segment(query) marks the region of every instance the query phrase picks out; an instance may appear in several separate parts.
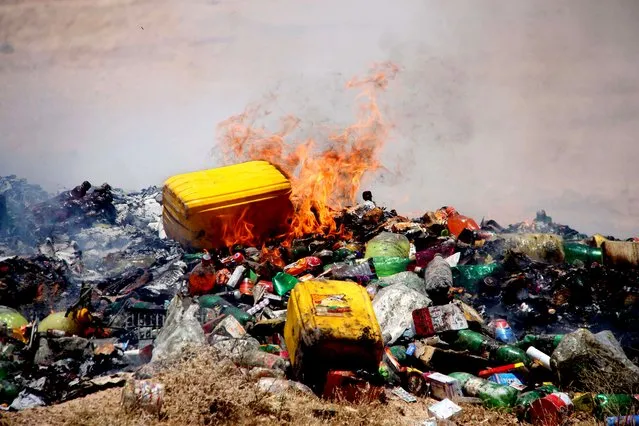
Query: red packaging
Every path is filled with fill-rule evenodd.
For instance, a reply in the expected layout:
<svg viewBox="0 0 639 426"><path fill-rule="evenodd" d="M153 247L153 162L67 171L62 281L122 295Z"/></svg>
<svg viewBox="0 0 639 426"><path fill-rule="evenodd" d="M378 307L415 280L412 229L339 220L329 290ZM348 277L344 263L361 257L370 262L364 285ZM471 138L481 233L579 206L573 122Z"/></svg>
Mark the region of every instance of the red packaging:
<svg viewBox="0 0 639 426"><path fill-rule="evenodd" d="M249 278L245 278L242 282L239 287L239 291L241 294L248 295L252 295L254 286L255 286L254 282Z"/></svg>
<svg viewBox="0 0 639 426"><path fill-rule="evenodd" d="M274 293L274 289L272 281L268 281L260 280L258 283L258 285L265 287L266 291L270 293Z"/></svg>
<svg viewBox="0 0 639 426"><path fill-rule="evenodd" d="M567 418L573 411L573 404L567 394L559 392L556 392L534 401L531 405L530 410L532 423L537 426L558 426L564 423Z"/></svg>
<svg viewBox="0 0 639 426"><path fill-rule="evenodd" d="M365 403L372 402L378 399L383 391L383 387L371 385L370 383L358 377L352 371L343 371L333 370L328 373L326 382L322 396L327 399L334 399L345 400L349 402L358 402Z"/></svg>
<svg viewBox="0 0 639 426"><path fill-rule="evenodd" d="M432 336L438 333L446 331L459 330L468 328L468 324L461 309L455 305L451 304L436 306L414 310L412 313L415 330L416 335L420 337L427 337Z"/></svg>

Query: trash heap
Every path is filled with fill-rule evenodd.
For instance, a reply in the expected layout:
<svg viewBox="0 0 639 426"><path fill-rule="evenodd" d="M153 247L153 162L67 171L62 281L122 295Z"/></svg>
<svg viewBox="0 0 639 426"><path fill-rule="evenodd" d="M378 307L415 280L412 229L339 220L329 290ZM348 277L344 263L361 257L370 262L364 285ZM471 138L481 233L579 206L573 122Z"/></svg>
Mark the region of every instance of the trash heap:
<svg viewBox="0 0 639 426"><path fill-rule="evenodd" d="M541 210L534 221L503 227L491 220L478 223L449 206L408 219L375 204L371 192L363 193L364 203L335 212L335 223L348 232L273 239L258 247L238 244L223 249L189 250L166 238L163 227L161 191L155 187L131 195L104 185L93 189L89 182L54 197L22 180L10 177L0 179L0 321L3 325L0 352L0 403L12 410L57 403L113 386L124 386L123 408L161 412L163 385L152 380L152 374L189 346L211 346L254 378L258 390L274 393L293 388L325 398L357 402L394 398L420 404L426 396L439 401L429 404L430 424L456 417L466 403L513 411L522 419L539 425L560 425L576 411L589 412L610 424L631 424L639 419L639 243L595 235L590 237L556 223Z"/></svg>

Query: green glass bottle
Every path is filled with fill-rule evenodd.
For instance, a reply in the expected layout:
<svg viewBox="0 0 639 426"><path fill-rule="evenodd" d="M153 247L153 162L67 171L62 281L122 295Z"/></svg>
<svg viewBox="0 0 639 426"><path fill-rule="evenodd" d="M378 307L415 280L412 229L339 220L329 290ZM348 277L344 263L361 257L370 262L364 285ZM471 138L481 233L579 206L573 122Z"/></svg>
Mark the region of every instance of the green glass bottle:
<svg viewBox="0 0 639 426"><path fill-rule="evenodd" d="M254 320L254 317L246 312L234 306L219 296L215 295L203 295L198 298L198 302L201 307L212 309L217 307L220 308L222 314L231 315L243 325L245 325L249 322Z"/></svg>
<svg viewBox="0 0 639 426"><path fill-rule="evenodd" d="M639 402L634 395L626 394L598 394L594 396L595 410L595 414L600 418L607 416L615 416L633 414L635 410L639 409Z"/></svg>
<svg viewBox="0 0 639 426"><path fill-rule="evenodd" d="M510 386L494 383L484 379L479 378L467 373L458 372L448 374L449 376L459 381L464 391L468 396L481 398L484 406L488 408L506 408L513 407L516 403L519 392Z"/></svg>
<svg viewBox="0 0 639 426"><path fill-rule="evenodd" d="M299 281L297 278L289 274L282 272L278 272L272 279L273 287L278 296L283 296L292 290Z"/></svg>
<svg viewBox="0 0 639 426"><path fill-rule="evenodd" d="M562 340L564 336L563 334L535 335L529 335L531 334L523 336L525 337L514 345L525 351L531 346L533 346L538 349L545 353L549 354L553 352Z"/></svg>
<svg viewBox="0 0 639 426"><path fill-rule="evenodd" d="M10 403L17 397L20 392L16 385L10 382L5 380L0 380L0 402Z"/></svg>
<svg viewBox="0 0 639 426"><path fill-rule="evenodd" d="M601 248L591 247L583 244L575 243L570 243L564 242L563 246L565 255L565 261L570 264L580 261L588 265L595 262L599 263L603 263L603 253Z"/></svg>
<svg viewBox="0 0 639 426"><path fill-rule="evenodd" d="M454 286L458 287L462 287L470 292L477 292L478 288L478 283L499 270L501 266L497 262L481 265L458 265L452 268Z"/></svg>
<svg viewBox="0 0 639 426"><path fill-rule="evenodd" d="M490 359L500 364L508 364L522 362L527 365L530 365L530 359L523 350L513 345L505 345L501 344L494 339L471 330L459 330L457 336L457 338L453 345L457 348L479 354L487 351L490 355Z"/></svg>

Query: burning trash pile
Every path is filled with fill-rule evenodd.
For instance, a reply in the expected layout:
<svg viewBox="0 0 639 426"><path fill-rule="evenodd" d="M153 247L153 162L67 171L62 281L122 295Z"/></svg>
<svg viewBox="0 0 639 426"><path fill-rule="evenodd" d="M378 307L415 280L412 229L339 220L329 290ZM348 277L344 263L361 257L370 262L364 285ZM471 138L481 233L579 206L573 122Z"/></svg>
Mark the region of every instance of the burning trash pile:
<svg viewBox="0 0 639 426"><path fill-rule="evenodd" d="M595 235L590 237L556 223L542 211L530 222L503 227L491 220L478 223L450 206L427 212L418 218L407 218L376 204L372 192L364 191L361 204L354 203L363 174L378 167L376 159L387 129L375 102L376 91L384 88L396 69L391 67L349 85L364 89L367 96L359 123L334 136L326 147L315 146L313 141L290 145L283 143L296 122L286 119L284 131L274 134L245 125L252 120L245 114L223 123L229 166L170 177L163 187L128 194L105 185L95 188L88 182L54 197L16 177L0 178L0 321L3 325L0 350L0 401L6 411L58 403L111 387L123 386L123 409L162 413L163 384L153 380L153 374L190 347L209 347L243 370L261 392L276 393L292 389L332 400L353 402L399 400L409 404L426 404L430 416L423 425L458 417L468 403L509 411L536 425L559 425L581 410L613 424L634 424L639 419L639 242Z"/></svg>

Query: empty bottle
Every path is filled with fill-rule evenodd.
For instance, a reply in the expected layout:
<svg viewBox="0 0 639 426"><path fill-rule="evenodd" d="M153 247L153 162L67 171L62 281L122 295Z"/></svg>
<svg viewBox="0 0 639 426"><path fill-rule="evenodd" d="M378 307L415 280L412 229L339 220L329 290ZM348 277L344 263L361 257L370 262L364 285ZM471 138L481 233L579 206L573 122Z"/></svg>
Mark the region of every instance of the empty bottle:
<svg viewBox="0 0 639 426"><path fill-rule="evenodd" d="M450 266L439 253L437 254L426 268L424 272L425 288L427 292L442 292L447 293L449 289L453 284L453 275Z"/></svg>
<svg viewBox="0 0 639 426"><path fill-rule="evenodd" d="M499 270L501 266L497 262L493 263L480 265L459 265L453 268L452 267L453 280L455 287L462 287L471 292L477 292L478 287L478 283Z"/></svg>
<svg viewBox="0 0 639 426"><path fill-rule="evenodd" d="M406 271L408 265L411 261L406 257L373 257L372 259L373 265L375 269L375 273L379 278L390 276L401 272Z"/></svg>
<svg viewBox="0 0 639 426"><path fill-rule="evenodd" d="M467 373L458 372L448 374L449 376L459 381L464 391L468 396L477 397L481 399L485 407L490 408L502 408L513 407L517 401L518 391L510 386L494 383L484 379L479 378Z"/></svg>
<svg viewBox="0 0 639 426"><path fill-rule="evenodd" d="M246 312L236 307L219 296L217 295L203 295L198 298L198 304L204 308L215 309L215 308L219 309L221 314L230 315L232 316L244 326L255 318Z"/></svg>
<svg viewBox="0 0 639 426"><path fill-rule="evenodd" d="M447 219L447 227L450 233L451 234L457 237L466 229L470 231L475 231L480 229L479 225L471 218L460 214L452 207L446 207Z"/></svg>
<svg viewBox="0 0 639 426"><path fill-rule="evenodd" d="M595 410L595 414L600 418L607 416L627 415L632 413L639 409L639 401L635 395L625 394L598 394L594 396Z"/></svg>
<svg viewBox="0 0 639 426"><path fill-rule="evenodd" d="M360 264L342 263L335 263L331 268L331 274L333 278L340 280L348 278L357 279L358 282L364 282L369 280L375 276L368 262L358 263Z"/></svg>
<svg viewBox="0 0 639 426"><path fill-rule="evenodd" d="M562 340L564 336L563 334L534 335L533 335L528 334L524 336L525 337L514 345L525 351L531 346L533 346L545 353L552 353Z"/></svg>
<svg viewBox="0 0 639 426"><path fill-rule="evenodd" d="M465 349L478 354L485 352L489 352L490 359L497 363L504 364L519 363L530 364L530 360L524 351L517 347L512 345L504 345L489 337L470 330L458 330L457 340L453 344L460 349Z"/></svg>
<svg viewBox="0 0 639 426"><path fill-rule="evenodd" d="M257 367L282 370L283 371L287 370L288 363L284 358L258 349L254 349L242 353L237 360L237 364L242 367Z"/></svg>
<svg viewBox="0 0 639 426"><path fill-rule="evenodd" d="M320 258L313 256L309 256L300 259L297 261L284 267L284 272L290 275L296 276L301 275L307 272L310 272L318 268L323 264Z"/></svg>
<svg viewBox="0 0 639 426"><path fill-rule="evenodd" d="M447 257L453 254L455 250L455 245L453 240L449 240L423 250L421 250L415 253L416 266L423 268L427 266L435 257L436 254L440 254L444 257Z"/></svg>
<svg viewBox="0 0 639 426"><path fill-rule="evenodd" d="M565 257L565 261L570 264L580 261L587 265L596 262L600 264L603 263L603 254L601 248L591 247L584 244L563 242Z"/></svg>
<svg viewBox="0 0 639 426"><path fill-rule="evenodd" d="M200 263L191 271L189 278L188 291L191 296L206 294L213 292L216 282L216 275L214 265L211 257L208 252L205 251Z"/></svg>
<svg viewBox="0 0 639 426"><path fill-rule="evenodd" d="M639 415L630 415L626 416L622 416L608 417L606 419L606 426L632 426L639 425Z"/></svg>

